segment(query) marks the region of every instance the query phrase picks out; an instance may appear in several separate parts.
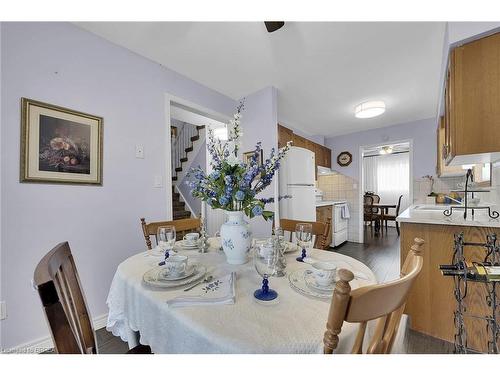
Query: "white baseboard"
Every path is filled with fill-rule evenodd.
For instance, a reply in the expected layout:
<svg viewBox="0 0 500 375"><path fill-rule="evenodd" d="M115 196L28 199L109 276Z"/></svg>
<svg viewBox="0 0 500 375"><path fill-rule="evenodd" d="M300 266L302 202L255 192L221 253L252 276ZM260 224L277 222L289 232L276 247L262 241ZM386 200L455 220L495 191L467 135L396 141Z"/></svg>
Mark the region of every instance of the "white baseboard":
<svg viewBox="0 0 500 375"><path fill-rule="evenodd" d="M9 349L4 350L0 350L0 352L4 353L21 354L36 354L52 349L54 346L51 336L45 336L17 346ZM97 330L105 327L107 322L107 318L108 314L104 314L99 316L93 320L93 325L95 330Z"/></svg>

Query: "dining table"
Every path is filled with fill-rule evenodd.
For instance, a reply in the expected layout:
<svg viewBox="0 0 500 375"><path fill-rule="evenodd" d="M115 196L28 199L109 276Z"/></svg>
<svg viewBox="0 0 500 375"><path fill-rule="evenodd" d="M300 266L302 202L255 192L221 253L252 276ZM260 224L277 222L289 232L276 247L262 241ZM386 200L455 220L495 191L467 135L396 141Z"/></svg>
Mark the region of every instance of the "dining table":
<svg viewBox="0 0 500 375"><path fill-rule="evenodd" d="M291 285L290 276L302 270L312 269L311 263L318 261L334 262L338 268L345 268L353 271L355 278L350 282L352 289L377 283L374 273L364 264L354 258L331 251L309 249L304 263L295 259L300 252L297 246L285 254L287 263L285 277L269 277L269 286L278 292L278 298L272 302L262 303L254 298L253 292L261 286L262 278L256 271L250 252L246 263L241 265L229 265L220 246L220 238L210 238L208 251L188 250L174 247L178 254L186 255L190 263L203 264L215 278L234 273L236 277L234 291L234 304L172 307L166 302L185 293L183 287L170 289L147 286L142 278L145 272L158 265L162 258L152 255L151 250L142 251L126 259L118 266L112 281L107 300L109 310L107 329L133 347L139 344L149 345L154 353L322 353L323 341L331 298L319 299L300 292ZM349 352L355 340L358 324L345 322L340 335L338 352Z"/></svg>
<svg viewBox="0 0 500 375"><path fill-rule="evenodd" d="M384 216L389 214L389 209L398 207L397 206L396 204L376 203L374 203L370 205L371 207L380 209L380 213L381 212L379 221L377 221L375 227L375 233L379 233L380 229L381 230L383 234Z"/></svg>

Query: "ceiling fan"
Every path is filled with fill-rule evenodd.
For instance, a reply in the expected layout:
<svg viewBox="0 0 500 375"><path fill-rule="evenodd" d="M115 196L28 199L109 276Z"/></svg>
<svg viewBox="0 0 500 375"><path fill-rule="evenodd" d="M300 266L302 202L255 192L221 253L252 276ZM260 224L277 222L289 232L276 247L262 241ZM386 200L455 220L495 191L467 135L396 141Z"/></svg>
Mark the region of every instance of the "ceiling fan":
<svg viewBox="0 0 500 375"><path fill-rule="evenodd" d="M268 32L271 33L283 27L285 23L284 21L264 21L265 25Z"/></svg>

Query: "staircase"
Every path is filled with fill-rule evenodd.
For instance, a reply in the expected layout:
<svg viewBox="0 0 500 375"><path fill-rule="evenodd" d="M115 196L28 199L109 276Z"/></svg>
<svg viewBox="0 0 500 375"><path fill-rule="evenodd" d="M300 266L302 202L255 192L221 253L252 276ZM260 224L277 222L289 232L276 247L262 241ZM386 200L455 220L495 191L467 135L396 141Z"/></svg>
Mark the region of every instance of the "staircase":
<svg viewBox="0 0 500 375"><path fill-rule="evenodd" d="M189 208L186 209L186 203L181 200L182 198L178 189L176 192L177 184L181 183L190 167L192 160L200 150L201 144L203 144L205 137L204 130L206 126L197 126L185 123L180 130L176 137L172 139L172 196L173 220L188 218L192 216Z"/></svg>
<svg viewBox="0 0 500 375"><path fill-rule="evenodd" d="M186 210L185 207L185 203L181 201L180 200L180 194L174 191L175 188L176 187L172 186L173 216L173 220L189 218L191 217L191 212Z"/></svg>
<svg viewBox="0 0 500 375"><path fill-rule="evenodd" d="M189 158L189 153L194 150L194 142L200 139L200 133L206 126L197 126L185 124L181 132L177 138L173 141L172 148L172 182L180 181L179 176L183 170L183 164L188 162Z"/></svg>

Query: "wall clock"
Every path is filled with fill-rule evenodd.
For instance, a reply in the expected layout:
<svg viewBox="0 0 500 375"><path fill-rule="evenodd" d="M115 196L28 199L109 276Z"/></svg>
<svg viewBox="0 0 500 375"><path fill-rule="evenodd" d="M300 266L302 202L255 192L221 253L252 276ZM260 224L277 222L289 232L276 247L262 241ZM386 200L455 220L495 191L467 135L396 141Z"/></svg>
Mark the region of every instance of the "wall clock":
<svg viewBox="0 0 500 375"><path fill-rule="evenodd" d="M342 152L337 156L337 162L340 166L344 167L349 165L352 161L352 154L346 151Z"/></svg>

